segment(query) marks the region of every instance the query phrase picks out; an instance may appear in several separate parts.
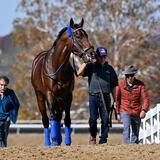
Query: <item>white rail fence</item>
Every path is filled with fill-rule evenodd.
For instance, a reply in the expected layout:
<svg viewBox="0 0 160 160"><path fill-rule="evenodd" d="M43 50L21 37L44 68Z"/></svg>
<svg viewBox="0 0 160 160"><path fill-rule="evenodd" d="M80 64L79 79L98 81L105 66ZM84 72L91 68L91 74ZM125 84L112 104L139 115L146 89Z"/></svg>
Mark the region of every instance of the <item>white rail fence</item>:
<svg viewBox="0 0 160 160"><path fill-rule="evenodd" d="M157 106L151 109L147 112L146 117L142 120L140 130L139 139L140 143L145 144L160 143L160 104L157 104Z"/></svg>
<svg viewBox="0 0 160 160"><path fill-rule="evenodd" d="M21 120L16 123L18 124L11 124L10 128L10 132L17 133L17 134L24 133L41 133L43 132L43 128L42 121L40 120ZM89 132L89 125L87 120L73 120L71 126L72 130L72 134L79 133L84 133ZM111 129L110 128L111 132L117 133L121 133L122 131L122 124L119 124L115 122L113 122L113 125ZM98 122L98 130L100 130L100 122ZM62 131L64 128L64 124L62 127Z"/></svg>
<svg viewBox="0 0 160 160"><path fill-rule="evenodd" d="M157 104L157 106L151 109L147 112L146 117L142 120L140 128L139 139L140 143L145 144L160 143L160 104ZM43 126L41 120L35 120L29 121L23 120L25 121L20 120L17 124L11 124L10 130L13 132L18 133L16 134L24 133L29 132L27 133L32 133L36 132L41 133L43 132ZM89 124L88 126L88 121L84 120L73 120L71 126L73 135L75 133L77 133L88 132ZM113 126L110 130L111 132L118 133L122 133L123 127L123 125L116 122L113 122ZM100 123L98 123L98 129L100 129ZM63 125L62 129L64 127Z"/></svg>

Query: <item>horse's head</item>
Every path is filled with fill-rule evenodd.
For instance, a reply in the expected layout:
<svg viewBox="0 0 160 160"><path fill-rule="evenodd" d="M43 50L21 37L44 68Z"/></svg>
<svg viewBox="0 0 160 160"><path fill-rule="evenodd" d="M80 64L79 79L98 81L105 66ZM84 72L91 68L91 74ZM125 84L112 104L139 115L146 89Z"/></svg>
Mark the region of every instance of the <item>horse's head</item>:
<svg viewBox="0 0 160 160"><path fill-rule="evenodd" d="M88 36L84 29L83 28L84 21L82 17L82 19L80 23L78 24L74 24L74 22L72 18L71 18L70 22L70 26L67 29L69 37L73 38L72 39L73 46L72 47L72 52L76 55L82 58L84 62L88 62L92 61L92 60L94 57L94 48L89 41Z"/></svg>

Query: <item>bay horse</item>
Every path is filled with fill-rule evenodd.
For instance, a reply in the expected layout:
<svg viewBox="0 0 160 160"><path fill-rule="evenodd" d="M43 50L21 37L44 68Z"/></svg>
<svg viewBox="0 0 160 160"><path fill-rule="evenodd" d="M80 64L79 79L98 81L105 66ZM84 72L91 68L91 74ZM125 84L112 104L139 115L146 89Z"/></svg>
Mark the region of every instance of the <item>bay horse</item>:
<svg viewBox="0 0 160 160"><path fill-rule="evenodd" d="M74 86L74 69L69 60L71 52L72 53L83 59L85 61L90 61L92 58L92 53L95 51L88 39L88 36L83 27L84 22L83 17L79 24L75 24L71 17L68 27L63 28L59 33L57 38L50 49L42 52L37 55L33 61L32 65L32 69L31 80L36 95L38 107L42 116L42 121L44 128L44 146L54 146L61 145L62 140L61 129L61 120L64 111L65 115L64 121L65 127L64 129L65 133L65 144L70 146L71 142L71 126L70 109L72 101L72 93ZM50 123L50 128L48 127ZM48 109L46 106L47 103Z"/></svg>

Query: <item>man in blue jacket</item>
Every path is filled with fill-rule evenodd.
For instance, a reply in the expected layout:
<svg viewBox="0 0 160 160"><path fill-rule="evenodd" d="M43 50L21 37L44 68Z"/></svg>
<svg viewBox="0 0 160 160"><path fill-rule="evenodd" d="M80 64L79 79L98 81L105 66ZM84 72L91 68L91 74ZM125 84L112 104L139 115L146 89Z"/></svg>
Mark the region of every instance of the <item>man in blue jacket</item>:
<svg viewBox="0 0 160 160"><path fill-rule="evenodd" d="M20 105L18 100L13 90L8 88L7 87L8 83L9 85L9 81L8 77L2 75L1 77L0 75L0 147L6 147L7 145L7 139L9 130L10 122L11 120L14 123L16 123L19 107Z"/></svg>

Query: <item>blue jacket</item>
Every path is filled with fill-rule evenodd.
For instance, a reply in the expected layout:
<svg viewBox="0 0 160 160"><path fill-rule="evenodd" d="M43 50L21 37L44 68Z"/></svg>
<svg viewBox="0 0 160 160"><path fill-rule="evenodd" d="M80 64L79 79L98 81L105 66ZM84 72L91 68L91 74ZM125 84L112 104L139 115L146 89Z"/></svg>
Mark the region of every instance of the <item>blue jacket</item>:
<svg viewBox="0 0 160 160"><path fill-rule="evenodd" d="M16 123L18 114L19 107L20 105L17 97L12 89L8 89L8 87L5 92L4 97L1 99L0 97L0 121L5 121L9 116L11 120L14 123Z"/></svg>

